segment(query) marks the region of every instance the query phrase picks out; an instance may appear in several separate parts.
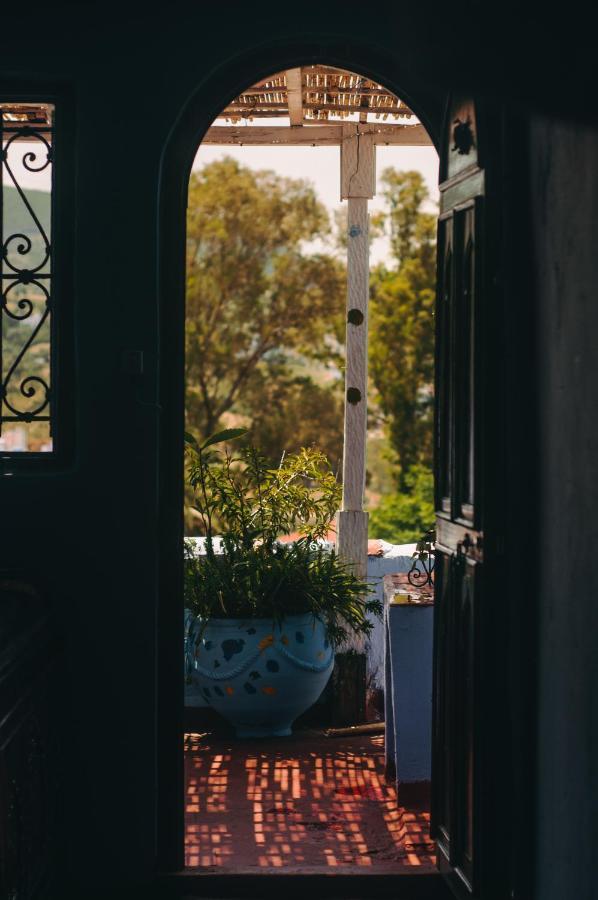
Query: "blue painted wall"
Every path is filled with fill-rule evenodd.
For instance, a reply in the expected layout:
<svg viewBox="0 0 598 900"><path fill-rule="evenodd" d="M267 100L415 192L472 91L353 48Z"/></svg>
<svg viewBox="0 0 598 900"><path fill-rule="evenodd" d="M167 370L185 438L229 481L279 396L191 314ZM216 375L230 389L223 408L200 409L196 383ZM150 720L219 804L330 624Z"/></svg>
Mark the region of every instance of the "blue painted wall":
<svg viewBox="0 0 598 900"><path fill-rule="evenodd" d="M386 749L387 758L395 764L398 783L410 783L430 780L431 772L432 683L433 643L433 605L417 605L413 604L395 605L389 604L384 611L387 637L385 663L385 693Z"/></svg>

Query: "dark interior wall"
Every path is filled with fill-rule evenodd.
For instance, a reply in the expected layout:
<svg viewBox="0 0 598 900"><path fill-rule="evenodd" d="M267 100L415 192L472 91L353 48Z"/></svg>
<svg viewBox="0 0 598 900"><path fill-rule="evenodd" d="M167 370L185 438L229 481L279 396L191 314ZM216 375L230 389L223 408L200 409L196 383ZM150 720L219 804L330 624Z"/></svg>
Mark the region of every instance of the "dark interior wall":
<svg viewBox="0 0 598 900"><path fill-rule="evenodd" d="M537 119L531 129L532 188L539 368L538 383L540 515L538 525L539 540L529 560L537 568L539 596L538 800L537 804L538 868L538 897L547 900L573 897L588 900L596 895L593 863L598 843L598 779L596 761L598 746L598 656L596 638L598 631L598 576L595 547L598 537L596 502L598 479L598 421L596 410L598 383L598 252L598 130Z"/></svg>
<svg viewBox="0 0 598 900"><path fill-rule="evenodd" d="M16 475L2 480L3 564L45 577L65 640L70 677L64 693L71 724L63 739L68 772L62 796L69 824L69 863L72 882L100 884L149 878L156 862L156 670L157 562L159 550L158 466L160 325L156 278L158 191L161 158L170 133L190 96L228 60L277 40L306 45L323 60L364 60L408 97L416 85L431 127L437 127L445 88L470 85L494 97L535 98L538 105L566 98L566 60L546 42L527 53L532 26L513 31L504 15L489 32L472 3L466 16L420 4L397 4L383 17L366 15L362 5L320 4L312 30L278 5L260 18L248 3L172 4L158 12L113 5L61 5L6 14L1 70L3 92L26 83L62 85L73 94L75 110L75 347L76 353L75 454L60 473ZM589 172L596 146L588 135L579 147L573 132L538 123L532 156L546 162L536 173L541 290L549 298L540 330L546 341L541 408L548 451L542 463L549 521L543 535L541 563L547 565L542 591L553 600L542 617L541 816L541 859L550 862L562 836L583 840L579 819L572 823L570 802L578 801L588 778L563 782L562 774L583 739L587 766L592 745L583 714L592 675L590 648L593 610L586 562L591 553L590 480L592 469L592 395L597 355L589 352L592 330L574 316L582 304L590 323L596 315L589 286L596 283L594 247L576 218L575 197L591 217L590 183L575 181L581 152ZM122 373L119 359L126 348L144 351L144 376L136 380ZM547 58L542 91L531 76L541 51ZM537 897L567 898L554 877ZM569 193L547 191L560 173L568 179ZM571 230L563 247L561 213L571 219ZM574 715L571 732L562 727L558 711ZM580 399L572 404L557 378ZM564 539L558 521L568 523ZM581 591L569 590L579 577ZM561 604L565 589L573 600Z"/></svg>
<svg viewBox="0 0 598 900"><path fill-rule="evenodd" d="M11 42L5 42L1 65L3 95L24 86L66 89L73 97L75 125L75 190L74 319L76 370L74 416L76 425L74 457L58 471L15 474L2 480L3 566L43 578L65 643L69 676L63 700L69 724L63 735L64 777L61 797L68 824L69 879L76 885L102 885L150 879L156 864L156 690L157 564L159 548L158 468L160 320L157 291L157 243L160 166L170 133L187 100L226 60L261 44L264 36L256 17L223 4L210 21L204 7L174 6L159 14L73 5L35 12L35 22L15 11L10 23ZM351 55L342 28L375 60L379 39L374 26L340 26L331 12L328 23L332 37L315 44L312 35L304 39L312 48L333 46L349 62ZM121 371L121 353L128 349L144 351L144 377L132 378ZM285 21L278 8L275 15L286 42L297 42L296 22ZM380 56L396 51L393 41L381 39ZM26 36L26 53L17 36ZM432 110L438 120L440 101ZM327 27L323 9L319 19Z"/></svg>

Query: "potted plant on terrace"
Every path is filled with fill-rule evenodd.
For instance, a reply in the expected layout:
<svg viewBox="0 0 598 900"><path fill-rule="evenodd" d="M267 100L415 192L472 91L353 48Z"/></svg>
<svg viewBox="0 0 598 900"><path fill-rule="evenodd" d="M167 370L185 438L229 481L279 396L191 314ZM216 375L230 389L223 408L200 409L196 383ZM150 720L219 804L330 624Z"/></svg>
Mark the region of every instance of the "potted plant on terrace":
<svg viewBox="0 0 598 900"><path fill-rule="evenodd" d="M369 613L381 615L381 606L368 587L323 541L340 500L340 488L325 456L312 448L285 457L279 467L273 470L255 447L246 447L234 453L216 447L245 433L243 429L229 429L200 443L187 434L188 477L205 537L201 553L193 541L186 541L185 605L194 614L187 631L191 676L203 698L235 727L238 737L289 735L293 721L319 698L332 672L335 649L352 633L368 635L373 626ZM279 537L299 531L298 540L281 542Z"/></svg>

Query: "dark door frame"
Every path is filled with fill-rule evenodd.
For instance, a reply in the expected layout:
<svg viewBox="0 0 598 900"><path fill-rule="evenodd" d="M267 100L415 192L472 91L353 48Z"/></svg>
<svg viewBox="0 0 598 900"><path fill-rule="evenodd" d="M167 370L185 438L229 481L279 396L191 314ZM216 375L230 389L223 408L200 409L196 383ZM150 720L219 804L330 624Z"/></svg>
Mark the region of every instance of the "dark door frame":
<svg viewBox="0 0 598 900"><path fill-rule="evenodd" d="M192 163L204 133L227 102L260 77L290 67L320 62L356 71L379 81L407 102L429 132L438 150L445 98L413 82L413 77L397 60L370 44L344 43L333 37L315 40L272 42L226 60L201 83L181 112L170 133L162 155L160 173L158 235L159 371L161 419L159 438L159 591L156 640L158 657L157 683L157 865L160 873L176 873L184 866L184 796L182 743L183 723L183 655L173 650L180 645L183 614L182 595L184 377L185 279L185 239L187 192ZM184 879L189 890L189 875Z"/></svg>

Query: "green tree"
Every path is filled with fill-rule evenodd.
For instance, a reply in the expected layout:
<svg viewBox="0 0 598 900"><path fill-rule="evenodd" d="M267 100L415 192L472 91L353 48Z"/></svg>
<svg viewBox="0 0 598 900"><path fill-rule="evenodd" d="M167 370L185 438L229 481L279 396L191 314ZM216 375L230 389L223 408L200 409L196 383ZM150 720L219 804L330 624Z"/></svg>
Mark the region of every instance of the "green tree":
<svg viewBox="0 0 598 900"><path fill-rule="evenodd" d="M373 537L395 543L407 543L419 541L423 534L434 526L433 475L430 469L421 465L414 465L405 476L405 488L399 492L386 495L370 514L369 530Z"/></svg>
<svg viewBox="0 0 598 900"><path fill-rule="evenodd" d="M388 205L387 222L390 228L391 246L396 265L392 270L381 264L372 271L370 318L370 370L377 400L383 413L390 441L399 463L399 488L404 491L414 490L414 482L407 478L412 467L420 465L430 469L432 465L433 438L434 322L433 316L435 292L436 220L434 214L421 210L428 197L428 191L422 175L415 171L399 172L388 168L383 173L384 195Z"/></svg>
<svg viewBox="0 0 598 900"><path fill-rule="evenodd" d="M186 404L188 427L200 434L213 433L226 413L248 414L263 419L276 399L266 393L259 397L254 390L278 377L289 380L288 365L280 365L299 353L320 364L331 354L327 340L334 318L343 314L345 277L342 263L329 254L306 251L306 243L330 232L328 215L308 181L284 178L271 171L254 171L227 157L209 164L192 176L189 187L187 249ZM288 422L287 434L293 432L296 422Z"/></svg>
<svg viewBox="0 0 598 900"><path fill-rule="evenodd" d="M251 423L251 440L275 466L280 462L282 451L295 452L302 447L316 446L328 459L335 472L340 472L342 468L344 403L341 378L336 384L321 384L308 375L286 371L271 378L260 377L259 383L255 379L243 399L242 408L246 409Z"/></svg>

